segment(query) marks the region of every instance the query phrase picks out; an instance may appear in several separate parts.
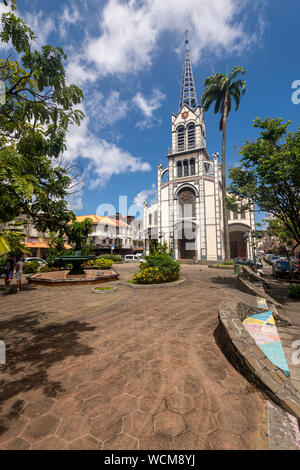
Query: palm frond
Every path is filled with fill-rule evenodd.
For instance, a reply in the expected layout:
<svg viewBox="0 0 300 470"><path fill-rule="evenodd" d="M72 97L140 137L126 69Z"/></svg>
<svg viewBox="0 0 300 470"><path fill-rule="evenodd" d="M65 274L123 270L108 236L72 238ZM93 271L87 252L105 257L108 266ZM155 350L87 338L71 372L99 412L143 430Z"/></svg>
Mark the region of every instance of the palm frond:
<svg viewBox="0 0 300 470"><path fill-rule="evenodd" d="M241 98L241 94L240 89L239 87L232 87L230 90L230 97L231 95L234 99L236 104L236 110L235 108L236 112L239 108Z"/></svg>
<svg viewBox="0 0 300 470"><path fill-rule="evenodd" d="M3 254L9 253L10 249L10 247L6 240L5 240L3 236L0 236L0 255L5 255Z"/></svg>
<svg viewBox="0 0 300 470"><path fill-rule="evenodd" d="M246 73L246 69L244 67L240 66L235 66L231 71L230 75L229 76L229 81L232 82L234 81L236 77L240 74L244 75Z"/></svg>

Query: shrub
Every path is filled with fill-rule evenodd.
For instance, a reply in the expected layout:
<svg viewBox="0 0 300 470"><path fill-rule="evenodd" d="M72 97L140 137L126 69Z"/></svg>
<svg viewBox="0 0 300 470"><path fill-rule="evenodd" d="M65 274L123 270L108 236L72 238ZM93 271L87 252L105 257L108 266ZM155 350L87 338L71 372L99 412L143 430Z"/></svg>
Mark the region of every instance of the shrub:
<svg viewBox="0 0 300 470"><path fill-rule="evenodd" d="M89 260L88 262L84 264L84 267L87 267L99 269L109 269L112 267L113 263L113 261L108 259L98 258L94 260Z"/></svg>
<svg viewBox="0 0 300 470"><path fill-rule="evenodd" d="M180 277L180 264L173 260L169 254L163 253L153 253L146 257L146 263L142 263L140 267L140 271L135 274L132 279L132 282L136 284L152 284L172 282L177 281Z"/></svg>
<svg viewBox="0 0 300 470"><path fill-rule="evenodd" d="M100 258L103 259L107 259L111 260L116 263L120 263L123 262L122 258L120 256L116 255L115 255L103 254L105 255L100 255L99 259Z"/></svg>
<svg viewBox="0 0 300 470"><path fill-rule="evenodd" d="M289 287L288 292L289 296L296 299L300 299L300 285L296 285L292 284Z"/></svg>
<svg viewBox="0 0 300 470"><path fill-rule="evenodd" d="M39 266L38 262L34 261L30 262L28 262L24 263L23 269L23 273L26 274L36 273L38 270Z"/></svg>
<svg viewBox="0 0 300 470"><path fill-rule="evenodd" d="M59 271L60 269L56 267L52 266L51 266L45 265L47 266L43 266L40 268L40 272L50 272Z"/></svg>

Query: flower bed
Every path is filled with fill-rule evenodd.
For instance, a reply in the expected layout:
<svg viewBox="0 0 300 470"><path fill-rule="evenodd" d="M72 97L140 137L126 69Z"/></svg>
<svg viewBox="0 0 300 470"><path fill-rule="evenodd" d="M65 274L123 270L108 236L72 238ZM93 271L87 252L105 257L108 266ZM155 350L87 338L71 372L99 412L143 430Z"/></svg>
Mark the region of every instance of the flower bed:
<svg viewBox="0 0 300 470"><path fill-rule="evenodd" d="M112 267L113 263L113 261L108 259L100 258L96 258L98 259L88 261L88 262L83 264L83 268L93 268L105 270L105 269L109 269Z"/></svg>
<svg viewBox="0 0 300 470"><path fill-rule="evenodd" d="M170 254L166 250L166 246L160 245L154 249L152 254L146 257L146 263L142 263L140 266L140 271L136 272L131 280L133 284L139 285L171 283L180 280L180 267L179 263L173 260Z"/></svg>

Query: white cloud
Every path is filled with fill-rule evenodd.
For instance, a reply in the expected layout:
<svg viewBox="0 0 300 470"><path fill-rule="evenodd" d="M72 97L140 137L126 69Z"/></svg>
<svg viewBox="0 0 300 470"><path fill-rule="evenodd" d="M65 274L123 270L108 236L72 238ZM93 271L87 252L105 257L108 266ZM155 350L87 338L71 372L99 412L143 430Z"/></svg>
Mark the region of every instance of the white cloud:
<svg viewBox="0 0 300 470"><path fill-rule="evenodd" d="M246 21L237 16L241 13L247 18L247 11L255 8L256 2L248 0L186 0L182 2L171 0L132 0L125 2L121 0L109 0L99 15L99 23L100 33L98 37L87 37L84 42L84 53L76 57L76 61L81 64L82 81L89 78L87 71L92 65L97 71L99 77L111 74L135 73L147 67L151 66L154 54L160 45L159 40L162 33L169 32L173 33L176 39L173 48L175 50L183 46L184 30L189 28L192 54L194 62L198 61L205 52L215 55L237 52L241 52L257 39L258 32L248 33Z"/></svg>
<svg viewBox="0 0 300 470"><path fill-rule="evenodd" d="M125 117L127 112L129 108L129 104L127 100L123 100L119 91L115 90L112 90L109 95L105 98L102 93L96 90L93 90L85 94L85 104L88 114L90 118L94 118L93 127L102 129L107 126L111 126L112 125L119 120Z"/></svg>
<svg viewBox="0 0 300 470"><path fill-rule="evenodd" d="M76 83L77 86L81 86L85 83L89 82L93 83L97 78L97 72L90 67L86 67L81 61L79 56L75 54L71 56L71 60L68 60L65 68L66 72L66 79L67 83Z"/></svg>
<svg viewBox="0 0 300 470"><path fill-rule="evenodd" d="M67 198L68 202L68 205L70 209L76 212L76 211L80 211L84 208L82 196L78 196L72 195Z"/></svg>
<svg viewBox="0 0 300 470"><path fill-rule="evenodd" d="M34 14L27 12L21 15L27 25L31 27L36 36L36 39L33 45L36 49L40 49L43 45L47 44L49 35L56 30L55 21L53 16L48 16L44 17L43 13L41 11Z"/></svg>
<svg viewBox="0 0 300 470"><path fill-rule="evenodd" d="M162 106L162 101L167 97L159 90L155 88L152 94L152 97L146 98L140 91L135 95L133 99L133 103L137 106L144 115L145 119L137 122L136 127L143 129L147 127L151 127L154 122L159 122L153 115L154 111L158 109Z"/></svg>
<svg viewBox="0 0 300 470"><path fill-rule="evenodd" d="M59 24L59 32L62 38L66 36L68 26L76 23L81 20L82 20L82 17L79 12L74 3L73 1L70 8L67 6L65 7L61 16Z"/></svg>
<svg viewBox="0 0 300 470"><path fill-rule="evenodd" d="M89 188L103 187L112 176L128 172L149 171L151 168L148 162L144 162L141 158L132 156L128 151L122 149L115 144L108 142L104 139L100 138L89 130L88 126L90 118L86 117L82 122L80 127L74 126L70 126L69 132L67 138L67 150L64 156L69 160L75 160L79 157L87 159L89 164L88 169L90 175Z"/></svg>
<svg viewBox="0 0 300 470"><path fill-rule="evenodd" d="M155 110L161 107L162 103L166 96L160 90L156 89L153 92L152 97L147 99L145 96L143 96L141 92L139 92L134 96L133 101L136 106L140 109L147 118L151 118Z"/></svg>
<svg viewBox="0 0 300 470"><path fill-rule="evenodd" d="M151 189L147 190L143 190L136 195L134 199L134 203L136 206L143 207L144 202L145 202L149 201L151 205L156 202L157 195L157 191L155 185L156 184L153 184Z"/></svg>

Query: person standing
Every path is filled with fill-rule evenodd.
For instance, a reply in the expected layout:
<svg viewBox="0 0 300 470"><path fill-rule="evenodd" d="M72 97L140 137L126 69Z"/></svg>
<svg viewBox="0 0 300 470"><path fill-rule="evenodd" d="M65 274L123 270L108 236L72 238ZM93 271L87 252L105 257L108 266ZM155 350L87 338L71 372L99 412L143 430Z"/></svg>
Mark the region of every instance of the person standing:
<svg viewBox="0 0 300 470"><path fill-rule="evenodd" d="M23 266L24 264L21 258L17 258L16 267L16 276L17 290L21 290L21 282Z"/></svg>
<svg viewBox="0 0 300 470"><path fill-rule="evenodd" d="M13 273L15 264L15 260L13 256L11 255L10 255L7 260L5 267L5 285L7 289L10 287L11 281L13 278Z"/></svg>

